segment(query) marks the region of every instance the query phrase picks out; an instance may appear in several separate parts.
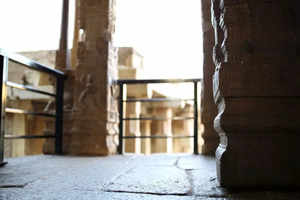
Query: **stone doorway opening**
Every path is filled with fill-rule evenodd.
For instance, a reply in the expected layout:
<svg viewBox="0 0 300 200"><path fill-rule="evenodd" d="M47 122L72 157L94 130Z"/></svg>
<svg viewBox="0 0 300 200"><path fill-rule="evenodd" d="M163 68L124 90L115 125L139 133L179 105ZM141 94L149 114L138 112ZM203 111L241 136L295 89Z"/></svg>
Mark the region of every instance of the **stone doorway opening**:
<svg viewBox="0 0 300 200"><path fill-rule="evenodd" d="M118 79L188 79L201 79L203 72L203 51L201 11L201 1L196 0L188 2L182 0L170 1L172 0L154 1L126 1L116 0L116 21L115 46L119 47L118 75ZM187 120L171 120L163 122L155 120L126 120L120 129L124 129L125 140L123 152L128 153L141 153L145 154L158 153L191 153L200 151L202 154L202 146L204 142L201 136L204 130L201 120L200 102L202 89L202 83L200 82L197 87L198 91L198 109L199 122L196 124L197 128L197 148L194 148L195 144L192 138L187 138L194 135L195 124L192 118L195 115L193 109L195 105L193 101L174 102L131 102L124 105L126 119L155 118L163 117L168 118L190 118ZM193 86L188 83L178 84L165 84L159 85L151 84L129 85L126 89L125 99L175 98L192 99L194 94L193 91ZM151 136L159 136L161 135L178 137L175 139L161 139L145 138ZM154 16L152 10L156 10L156 14Z"/></svg>

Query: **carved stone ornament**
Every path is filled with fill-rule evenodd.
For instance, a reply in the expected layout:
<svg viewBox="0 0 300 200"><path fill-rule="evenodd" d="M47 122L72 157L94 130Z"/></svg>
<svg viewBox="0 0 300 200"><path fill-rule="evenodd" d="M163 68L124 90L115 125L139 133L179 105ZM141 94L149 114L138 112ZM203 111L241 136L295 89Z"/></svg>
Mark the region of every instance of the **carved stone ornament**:
<svg viewBox="0 0 300 200"><path fill-rule="evenodd" d="M87 109L91 107L91 106L98 107L98 102L96 94L97 94L97 90L94 85L93 78L91 74L86 74L88 75L82 75L79 82L80 82L81 87L79 88L83 88L74 107L74 111L79 111L83 109Z"/></svg>
<svg viewBox="0 0 300 200"><path fill-rule="evenodd" d="M226 43L227 29L223 20L224 12L225 14L224 4L224 0L212 0L211 3L212 7L211 12L212 10L212 24L214 28L215 34L215 43L213 51L213 59L215 66L215 73L213 79L213 91L214 99L218 109L218 113L215 119L214 124L215 129L219 135L220 139L220 143L218 147L216 153L216 157L218 163L221 159L222 155L225 153L227 145L227 140L226 135L224 131L221 126L221 122L222 116L225 110L225 100L222 95L220 90L219 77L219 73L223 63L225 62L225 47ZM217 172L218 178L220 182L221 171L219 163L217 165Z"/></svg>
<svg viewBox="0 0 300 200"><path fill-rule="evenodd" d="M85 57L86 53L86 49L85 42L78 42L78 49L77 53L78 61L81 62L82 62L81 59L82 61Z"/></svg>

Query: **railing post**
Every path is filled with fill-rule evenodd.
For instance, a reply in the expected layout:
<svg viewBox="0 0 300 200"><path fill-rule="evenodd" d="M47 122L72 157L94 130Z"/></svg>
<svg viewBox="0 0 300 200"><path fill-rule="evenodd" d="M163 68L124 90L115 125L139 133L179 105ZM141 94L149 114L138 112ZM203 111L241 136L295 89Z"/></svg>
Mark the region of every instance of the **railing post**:
<svg viewBox="0 0 300 200"><path fill-rule="evenodd" d="M62 154L63 152L63 103L64 83L64 79L59 77L57 77L56 88L56 114L55 133L55 153L58 154Z"/></svg>
<svg viewBox="0 0 300 200"><path fill-rule="evenodd" d="M5 125L5 111L7 95L6 92L7 94L6 84L8 72L8 58L4 56L0 55L0 75L2 80L1 81L1 88L0 88L2 100L1 98L0 113L1 113L0 132L0 166L2 166L7 163L4 162L4 143Z"/></svg>
<svg viewBox="0 0 300 200"><path fill-rule="evenodd" d="M194 81L194 154L199 154L198 149L198 82L196 81Z"/></svg>
<svg viewBox="0 0 300 200"><path fill-rule="evenodd" d="M118 152L119 154L123 154L123 83L120 83L119 86L119 91L120 89L119 96L119 141Z"/></svg>

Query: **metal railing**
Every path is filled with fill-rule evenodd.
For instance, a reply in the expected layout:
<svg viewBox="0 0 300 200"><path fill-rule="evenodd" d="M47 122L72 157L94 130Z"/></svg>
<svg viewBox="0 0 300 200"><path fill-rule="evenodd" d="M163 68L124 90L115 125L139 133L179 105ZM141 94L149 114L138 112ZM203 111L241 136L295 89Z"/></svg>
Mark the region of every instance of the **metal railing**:
<svg viewBox="0 0 300 200"><path fill-rule="evenodd" d="M5 164L4 159L4 139L32 139L51 138L55 138L55 154L62 154L62 143L63 121L63 104L64 82L66 76L63 72L50 68L17 54L10 53L0 49L0 74L2 83L0 89L2 99L1 100L0 111L1 115L0 130L0 166ZM6 113L21 114L39 116L46 117L55 118L55 133L48 135L31 135L29 134L14 136L5 135L5 119ZM55 98L55 114L52 114L44 112L33 112L20 109L6 107L7 97L7 87L16 88L18 89L49 96ZM8 62L11 61L21 65L20 67L25 67L30 69L48 74L56 78L56 92L52 93L37 89L31 86L8 81Z"/></svg>
<svg viewBox="0 0 300 200"><path fill-rule="evenodd" d="M136 138L144 139L150 138L151 139L165 139L170 138L177 139L194 138L193 145L193 150L194 154L198 154L198 95L198 82L203 81L200 79L160 79L138 80L132 80L122 79L115 82L119 85L120 90L118 102L119 102L119 140L118 153L123 155L123 139L138 139ZM123 121L134 120L189 120L194 119L194 132L192 136L168 136L164 135L158 136L160 135L140 136L124 136L123 125ZM175 102L178 101L193 101L194 107L194 113L193 117L178 117L166 118L152 117L148 117L128 118L124 117L123 108L125 102L167 102ZM152 98L146 99L148 98L137 99L139 98L131 99L123 99L124 89L124 85L152 84L161 84L164 83L193 83L194 89L193 87L194 93L194 98L190 99L170 98Z"/></svg>

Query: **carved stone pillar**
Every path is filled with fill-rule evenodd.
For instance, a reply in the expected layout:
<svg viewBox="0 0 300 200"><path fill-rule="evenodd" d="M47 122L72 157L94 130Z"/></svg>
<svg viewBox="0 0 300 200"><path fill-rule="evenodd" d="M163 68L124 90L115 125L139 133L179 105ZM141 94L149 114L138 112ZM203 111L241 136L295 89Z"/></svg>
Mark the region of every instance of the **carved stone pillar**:
<svg viewBox="0 0 300 200"><path fill-rule="evenodd" d="M212 12L215 35L214 60L216 67L214 78L214 95L218 110L218 114L215 120L215 127L220 136L221 141L216 153L218 178L222 186L300 186L299 179L300 179L299 144L300 139L299 128L300 120L299 116L300 108L299 100L300 92L299 88L300 84L299 73L300 75L299 60L296 51L300 44L297 38L299 15L296 15L299 5L298 1L274 0L265 1L253 0L241 0L237 1L227 0L212 0Z"/></svg>
<svg viewBox="0 0 300 200"><path fill-rule="evenodd" d="M153 112L153 116L157 118L165 118L165 120L152 120L151 127L151 132L153 136L172 136L172 108L170 107L155 107ZM152 139L151 141L152 147L151 149L152 153L172 153L173 149L173 145L172 138L169 138L165 139Z"/></svg>
<svg viewBox="0 0 300 200"><path fill-rule="evenodd" d="M104 0L100 1L94 0L81 0L78 6L79 34L77 54L77 65L75 74L74 93L74 105L72 117L72 131L71 141L68 148L70 154L103 155L111 154L116 152L116 147L118 142L117 137L118 130L117 125L118 114L117 113L117 102L114 98L116 91L112 84L112 80L117 77L117 54L116 50L112 45L112 41L114 30L114 0Z"/></svg>
<svg viewBox="0 0 300 200"><path fill-rule="evenodd" d="M201 104L201 120L203 124L204 128L202 135L202 139L201 144L199 141L199 146L200 146L199 150L201 154L214 154L217 148L219 141L218 135L214 129L213 125L214 119L217 113L217 108L214 102L212 84L212 79L214 71L214 65L212 57L212 53L214 44L214 30L211 24L211 16L210 9L211 5L210 1L202 0L202 19L203 41L203 75L202 87ZM199 134L201 133L199 130Z"/></svg>
<svg viewBox="0 0 300 200"><path fill-rule="evenodd" d="M140 128L140 121L138 120L128 120L127 122L126 120L125 131L125 136L139 136L141 135ZM141 153L141 140L140 138L136 138L134 139L125 139L125 152L128 153ZM126 118L139 118L141 113L141 103L139 102L135 102L137 103L131 102L133 103L126 103Z"/></svg>

